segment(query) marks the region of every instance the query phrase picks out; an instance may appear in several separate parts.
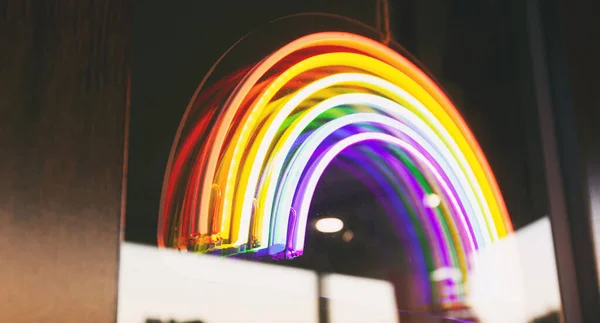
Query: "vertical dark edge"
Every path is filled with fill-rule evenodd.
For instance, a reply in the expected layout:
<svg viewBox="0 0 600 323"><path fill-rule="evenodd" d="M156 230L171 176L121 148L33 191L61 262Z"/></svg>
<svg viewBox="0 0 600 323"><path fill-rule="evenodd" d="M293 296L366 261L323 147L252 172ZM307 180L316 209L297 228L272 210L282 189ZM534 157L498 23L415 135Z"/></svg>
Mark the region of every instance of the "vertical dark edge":
<svg viewBox="0 0 600 323"><path fill-rule="evenodd" d="M127 194L127 178L129 154L129 142L130 120L131 85L131 68L129 67L127 74L127 86L125 114L123 127L124 131L123 140L123 163L121 193L121 201L120 220L119 235L117 238L118 247L117 258L117 268L116 287L115 308L114 312L115 318L115 322L117 322L119 307L119 290L120 274L121 246L125 239L126 208ZM131 58L128 56L130 67L131 65Z"/></svg>
<svg viewBox="0 0 600 323"><path fill-rule="evenodd" d="M558 146L561 157L569 220L572 238L571 243L574 258L582 318L584 322L600 322L600 297L592 225L592 211L590 201L590 188L587 184L590 176L586 167L593 161L584 153L589 139L584 135L596 129L599 125L585 121L592 117L593 102L586 102L581 90L590 84L590 80L580 79L574 71L582 68L587 71L597 63L597 57L587 57L581 55L597 47L597 42L585 41L583 48L577 48L572 41L580 36L566 31L572 28L584 35L595 37L598 29L586 29L584 25L597 20L596 14L592 14L590 5L598 2L594 1L574 3L554 0L541 1L542 23L544 27L550 79L556 119L556 128L558 132ZM562 20L570 15L573 19L567 27ZM576 59L567 56L567 52L574 54ZM596 141L595 150L597 151L600 147ZM590 90L597 92L598 88Z"/></svg>
<svg viewBox="0 0 600 323"><path fill-rule="evenodd" d="M600 20L597 15L600 10L600 1L586 0L576 1L554 0L556 4L554 10L560 23L556 32L564 44L564 56L563 77L569 80L571 87L570 95L575 116L575 124L580 145L579 150L582 161L581 168L587 179L583 185L582 194L590 200L584 206L589 214L590 223L586 221L580 221L581 226L591 226L594 241L596 260L591 256L582 259L584 267L595 268L598 275L600 251L600 86L600 46L598 46L598 32L600 28ZM593 309L600 308L600 297L596 294L599 287L594 282L593 271L586 275L586 292L592 295L586 302L586 306Z"/></svg>
<svg viewBox="0 0 600 323"><path fill-rule="evenodd" d="M129 27L122 36L128 40L129 50L126 54L126 90L125 97L124 118L122 126L123 132L122 159L121 190L120 213L118 234L115 238L117 245L116 272L115 282L116 288L116 293L114 299L113 316L114 314L114 322L118 321L119 301L120 271L121 249L122 242L125 240L125 234L127 190L129 151L130 117L131 97L131 86L132 76L131 74L132 60L133 26L133 14L134 0L120 0L125 2L129 20Z"/></svg>
<svg viewBox="0 0 600 323"><path fill-rule="evenodd" d="M123 173L121 189L121 209L120 230L119 243L125 240L126 209L127 193L127 187L129 152L129 141L130 125L130 121L131 87L131 67L127 72L127 86L125 114L123 129L124 129L123 148ZM131 59L130 62L131 65Z"/></svg>
<svg viewBox="0 0 600 323"><path fill-rule="evenodd" d="M326 297L323 282L326 276L322 273L320 271L317 275L317 281L318 303L318 312L319 318L318 323L329 323L329 319L328 310L329 310L328 297Z"/></svg>
<svg viewBox="0 0 600 323"><path fill-rule="evenodd" d="M528 27L527 31L529 36L535 94L537 103L542 144L548 201L549 215L551 220L559 278L559 284L561 291L563 311L566 321L575 323L582 322L578 292L576 286L576 281L573 254L570 247L571 235L567 215L567 210L559 160L559 153L557 147L554 114L552 110L552 101L550 92L549 75L546 60L539 0L528 0L527 5L527 17Z"/></svg>
<svg viewBox="0 0 600 323"><path fill-rule="evenodd" d="M569 91L569 83L565 74L566 63L563 56L558 31L558 22L552 1L529 0L527 4L528 28L532 58L535 91L539 114L550 216L552 227L564 318L567 323L590 322L600 322L598 314L598 287L589 219L589 201L586 194L582 191L585 175L581 170L581 162L578 149L579 141L577 137L574 119L574 113Z"/></svg>
<svg viewBox="0 0 600 323"><path fill-rule="evenodd" d="M572 242L576 263L578 284L580 291L582 314L585 322L600 322L600 299L596 253L594 242L593 217L595 211L598 216L598 205L592 206L592 198L598 199L598 187L598 164L600 160L600 83L597 76L600 71L598 37L600 22L597 15L600 9L600 2L591 0L577 1L549 0L544 2L543 12L546 19L548 43L550 47L548 51L552 54L550 64L557 103L569 114L561 118L559 125L565 138L559 144L564 151L565 158L569 163L565 165L565 172L568 179L567 184L571 194L567 196L573 209L571 218L572 232L576 233Z"/></svg>

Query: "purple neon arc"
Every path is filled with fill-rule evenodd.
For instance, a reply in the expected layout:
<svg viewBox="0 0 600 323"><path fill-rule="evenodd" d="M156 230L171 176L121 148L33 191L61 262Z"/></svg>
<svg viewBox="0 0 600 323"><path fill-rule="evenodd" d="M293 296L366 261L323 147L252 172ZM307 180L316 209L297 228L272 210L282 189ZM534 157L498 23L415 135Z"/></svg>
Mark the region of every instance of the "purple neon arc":
<svg viewBox="0 0 600 323"><path fill-rule="evenodd" d="M304 242L305 236L302 234L306 229L308 211L316 185L325 169L333 159L342 151L351 145L366 141L374 140L383 141L398 146L427 166L441 184L445 195L450 197L449 187L443 180L435 168L427 161L425 157L409 144L404 141L386 134L368 132L354 135L340 141L331 147L319 157L318 161L311 166L305 179L299 186L293 202L293 207L299 214L298 222L296 228L300 234L295 235L294 243L291 246L293 250L302 250L304 246Z"/></svg>

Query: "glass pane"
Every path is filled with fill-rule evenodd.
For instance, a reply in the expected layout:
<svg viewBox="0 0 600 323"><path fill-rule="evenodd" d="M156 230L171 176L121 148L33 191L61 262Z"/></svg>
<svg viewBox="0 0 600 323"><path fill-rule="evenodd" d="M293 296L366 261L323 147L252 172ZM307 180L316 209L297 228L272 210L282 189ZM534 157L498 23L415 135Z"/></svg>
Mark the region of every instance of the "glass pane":
<svg viewBox="0 0 600 323"><path fill-rule="evenodd" d="M373 4L362 1L350 2L343 10L335 2L288 5L277 3L251 17L244 15L253 5L209 4L182 6L144 4L136 7L127 206L125 233L126 246L137 243L177 250L183 259L205 259L212 255L250 261L208 263L234 276L233 266L258 266L242 275L272 297L271 287L257 283L292 267L317 275L313 287L319 289L320 319L340 320L343 307L365 297L363 313L380 313L379 321L442 322L451 320L497 322L527 322L560 309L550 225L547 219L545 188L522 3L513 2L419 0L396 3L388 12L394 41L384 44L381 33L369 25L384 25ZM195 260L187 260L156 270L156 279L174 280L161 276L181 275L178 265L212 276ZM296 14L316 9L347 15L357 20L326 14ZM239 299L227 295L203 300L204 304ZM350 286L360 286L358 294L340 301ZM150 280L145 294L164 304L166 313L171 305L153 296ZM233 279L231 290L246 290L243 283ZM170 283L173 303L183 298ZM540 277L544 277L544 289L540 289ZM174 253L161 249L161 255Z"/></svg>

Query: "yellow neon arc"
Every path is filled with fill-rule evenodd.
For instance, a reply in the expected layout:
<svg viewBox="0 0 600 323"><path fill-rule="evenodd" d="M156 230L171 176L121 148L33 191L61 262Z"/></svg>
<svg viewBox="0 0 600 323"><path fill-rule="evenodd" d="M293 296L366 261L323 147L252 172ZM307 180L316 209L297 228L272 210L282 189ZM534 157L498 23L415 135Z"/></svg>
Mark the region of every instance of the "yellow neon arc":
<svg viewBox="0 0 600 323"><path fill-rule="evenodd" d="M216 133L215 140L212 146L214 152L209 158L204 179L204 187L211 187L215 183L223 183L222 196L224 217L221 228L225 238L229 237L235 246L244 243L248 236L249 216L242 214L233 218L233 222L228 217L236 211L246 209L243 205L249 203L244 194L234 200L232 186L225 183L235 183L237 175L235 165L239 165L239 158L243 152L241 148L226 153L234 162L229 165L227 170L219 170L217 181L214 176L220 149L229 130L233 116L245 97L266 71L288 54L298 49L327 44L357 49L384 61L406 74L390 72L387 68L376 69L377 74L396 83L403 78L406 79L405 88L426 105L457 142L458 147L465 155L477 181L491 185L482 185L483 194L482 199L487 201L492 215L488 227L494 236L504 236L508 229L503 225L507 222L506 209L502 202L498 202L499 191L487 165L479 163L483 157L471 134L455 109L435 84L405 59L390 49L372 40L354 35L342 33L322 33L307 36L289 44L266 59L246 78L246 82L240 87L224 115L219 128L215 129ZM277 85L271 84L271 90L265 91L256 102L253 108L235 137L240 144L233 147L243 147L248 141L247 133L262 115L269 115L270 111L262 111L260 107L266 107L279 88L294 77L289 73L280 75L280 81ZM367 66L373 71L370 65L375 59L357 54L343 53L326 54L327 59L337 64L341 61L350 60L347 65L359 68ZM200 218L209 217L209 210L211 190L202 189ZM208 233L207 221L200 220L200 232ZM309 64L297 68L298 73L317 67ZM251 178L253 174L242 171L240 182ZM251 154L256 154L259 147L251 147ZM242 230L240 232L228 232L230 228ZM393 93L385 93L392 98ZM475 152L470 148L475 147Z"/></svg>
<svg viewBox="0 0 600 323"><path fill-rule="evenodd" d="M377 41L349 33L326 32L309 35L291 42L257 63L253 63L219 81L210 89L197 92L178 129L165 175L158 230L159 245L193 252L248 257L287 259L301 256L305 250L306 232L313 195L328 165L338 162L373 191L381 209L388 213L399 236L410 241L406 251L413 261L411 265L426 281L439 268L458 268L464 277L448 298L436 300L445 306L460 302L468 289L469 255L512 232L512 226L498 186L481 150L461 116L437 84L405 57ZM431 300L439 296L443 283L431 282ZM434 206L424 201L433 194L438 196L440 203Z"/></svg>
<svg viewBox="0 0 600 323"><path fill-rule="evenodd" d="M259 205L272 206L276 180L283 165L284 158L288 154L293 142L295 142L303 129L317 116L331 108L334 108L336 103L329 104L333 101L352 101L357 93L353 93L345 95L335 96L328 100L303 110L300 116L295 119L286 129L277 140L277 144L270 151L271 158L268 163L270 166L263 177L264 181L261 184L262 190L258 192L258 197ZM396 104L392 101L370 94L359 95L366 102L389 105L389 109L385 109L380 112L391 114L399 119L403 118L402 114L394 114L395 111L401 112L404 108ZM259 210L259 221L262 221L263 232L261 236L268 236L269 231L264 228L270 228L271 217L274 216L269 208L263 208ZM384 124L394 129L404 129L403 133L413 133L412 137L419 137L406 126L401 126L398 121L386 121L380 120L378 123ZM348 81L372 76L367 76L359 74L338 74L329 78L333 81L338 78L343 78ZM379 120L379 115L375 114L370 116L375 109L369 108L372 111L356 112L365 116L363 121L375 120ZM450 152L439 137L437 143L429 143L437 148L450 154ZM422 125L420 129L427 129L431 134L435 133ZM415 114L413 123L418 123L418 119ZM454 223L454 219L446 218L449 223ZM470 186L466 177L462 182ZM431 148L425 150L434 152L436 150ZM452 164L452 160L446 160L446 162ZM341 100L335 100L342 97L345 98ZM456 174L453 176L460 176L460 174ZM274 230L281 233L281 230ZM276 244L282 241L275 241ZM429 182L436 183L434 180ZM459 237L455 234L454 238ZM445 213L446 216L451 213ZM423 175L427 176L427 172Z"/></svg>
<svg viewBox="0 0 600 323"><path fill-rule="evenodd" d="M385 92L396 93L391 96L397 98L400 102L404 101L410 103L404 106L409 107L411 111L422 115L424 114L429 117L425 108L413 99L409 97L409 94L405 93L399 88L388 82L369 75L352 73L345 73L343 74L336 74L318 81L323 86L338 84L342 84L339 80L344 80L343 84L364 86L365 89L381 92ZM269 172L280 167L281 160L288 150L276 148L272 151L279 151L279 161L271 161L271 166ZM285 143L289 146L293 140L289 140L288 135L284 134L277 141L278 148ZM446 145L440 138L440 144L437 145L438 149L446 150L450 155L454 154L446 147ZM259 197L259 204L264 205L271 205L272 200L263 200L263 197ZM465 183L474 189L475 184L465 178ZM477 200L475 203L483 210L487 209L487 205L481 205ZM296 122L289 126L288 130L294 128L294 124L301 121L302 117L299 117ZM374 96L371 98L372 102L376 102L378 97ZM308 109L313 111L320 106L318 105ZM269 196L273 194L272 189L266 193ZM299 92L300 93L317 82L315 82ZM397 114L395 111L389 111L386 113ZM260 164L262 160L258 159L256 165ZM303 110L304 116L309 110ZM481 223L482 227L486 227L486 223ZM400 112L401 107L395 110ZM416 115L416 120L420 120ZM266 219L270 218L267 214ZM304 97L304 94L298 96ZM287 110L283 108L282 112ZM294 101L293 97L290 101ZM268 179L267 183L271 183ZM263 187L268 186L263 184Z"/></svg>
<svg viewBox="0 0 600 323"><path fill-rule="evenodd" d="M256 156L260 146L268 145L278 126L296 106L288 106L290 110L281 110L275 114L270 114L270 110L264 107L269 101L286 83L299 74L310 69L333 65L359 68L363 66L369 66L370 70L386 79L393 80L409 93L418 98L424 106L428 106L431 112L426 109L416 112L425 115L425 120L436 120L432 115L437 115L442 121L442 129L446 129L450 133L446 139L451 146L455 145L452 138L461 138L459 131L437 103L411 79L391 66L369 57L351 53L333 53L312 57L294 66L284 73L271 84L252 107L251 112L243 127L234 138L240 140L234 146L234 152L229 174L225 183L225 193L223 201L223 210L229 210L230 203L234 204L235 212L231 212L233 219L232 228L240 228L239 233L233 232L233 237L237 238L233 244L238 245L246 242L248 238L248 229L250 222L249 206L252 200L248 197L248 192L253 195L258 175L257 169L262 163L264 156ZM253 129L256 123L261 122L260 112L270 117L263 125L257 137L253 137L253 144L245 156L245 159L256 161L252 163L248 163L244 165L253 165L252 169L242 168L240 182L249 184L246 189L247 193L237 195L238 199L233 199L232 190L228 187L233 187L238 179L236 175L240 164L241 147L246 147L250 138L249 129ZM489 208L484 206L481 211L486 215L487 225L495 240L498 234L495 230L497 214L491 215ZM486 198L482 192L478 192L478 186L472 186L478 194L479 203L485 203L489 198L489 191ZM466 155L467 158L472 157L468 163L471 167L462 166L468 175L472 166L478 164L474 157ZM465 151L468 146L467 142L459 142L459 151ZM388 95L399 97L392 92ZM482 181L481 173L477 180ZM266 137L267 131L271 135ZM463 157L457 154L458 158Z"/></svg>
<svg viewBox="0 0 600 323"><path fill-rule="evenodd" d="M320 104L304 111L302 116L297 118L289 127L277 143L287 143L295 141L299 133L315 115L318 115L330 106L327 101L323 102L326 107L321 109ZM360 115L363 122L379 123L390 127L396 130L405 129L401 131L407 132L408 128L401 123L390 118L386 118L374 113L366 112L358 112L356 116ZM279 172L281 165L274 163L272 169L268 169L267 180L263 187L267 187L265 190L259 193L259 200L264 201L265 205L271 205L272 201L272 191L275 187L268 187L275 179L272 177ZM445 241L460 241L461 238L457 230L456 225L460 221L451 217L449 212L442 212L449 226L450 232L450 237L446 237ZM465 270L467 268L463 247L459 243L458 250L459 266ZM281 158L286 154L289 147L284 147L280 146L272 150L279 152L274 158ZM425 169L422 174L429 180L427 181L437 186L436 182L430 173ZM264 217L262 226L269 226L269 219L272 215L268 214ZM344 118L351 119L346 116L331 122L344 125ZM363 98L375 101L374 97L370 97L367 93ZM444 205L441 206L448 211ZM280 241L275 241L274 244L278 243ZM474 248L472 241L471 243L472 248ZM396 105L392 108L398 108ZM360 118L351 118L355 120ZM269 210L263 210L265 213ZM352 97L355 93L350 95ZM274 230L279 232L281 230Z"/></svg>

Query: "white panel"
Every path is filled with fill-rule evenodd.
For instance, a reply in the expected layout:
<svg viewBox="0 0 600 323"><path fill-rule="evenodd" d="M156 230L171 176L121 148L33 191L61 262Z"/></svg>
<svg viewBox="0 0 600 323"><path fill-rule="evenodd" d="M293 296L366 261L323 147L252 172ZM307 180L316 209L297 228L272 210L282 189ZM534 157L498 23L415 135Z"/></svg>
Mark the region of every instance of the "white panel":
<svg viewBox="0 0 600 323"><path fill-rule="evenodd" d="M479 316L482 322L489 323L525 323L551 312L560 310L560 297L550 222L547 218L543 218L488 248L479 252L474 259L475 270L470 275L471 292L470 299L474 310Z"/></svg>
<svg viewBox="0 0 600 323"><path fill-rule="evenodd" d="M391 283L384 281L353 277L333 274L322 277L323 291L323 296L328 298L329 318L329 323L396 323L400 321L396 307L394 288Z"/></svg>
<svg viewBox="0 0 600 323"><path fill-rule="evenodd" d="M317 278L314 272L215 257L181 253L174 251L123 243L121 247L118 308L117 319L119 323L142 323L148 318L183 321L200 320L207 323L233 323L272 322L309 323L318 321Z"/></svg>

